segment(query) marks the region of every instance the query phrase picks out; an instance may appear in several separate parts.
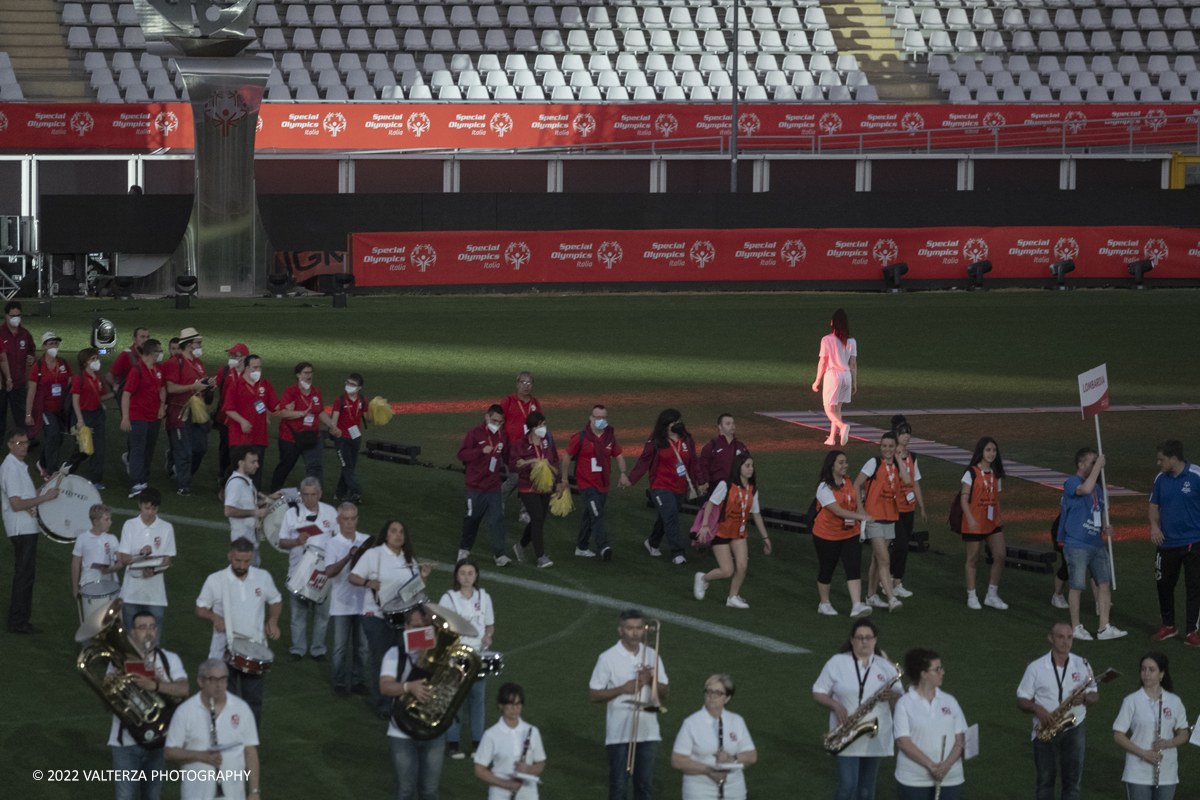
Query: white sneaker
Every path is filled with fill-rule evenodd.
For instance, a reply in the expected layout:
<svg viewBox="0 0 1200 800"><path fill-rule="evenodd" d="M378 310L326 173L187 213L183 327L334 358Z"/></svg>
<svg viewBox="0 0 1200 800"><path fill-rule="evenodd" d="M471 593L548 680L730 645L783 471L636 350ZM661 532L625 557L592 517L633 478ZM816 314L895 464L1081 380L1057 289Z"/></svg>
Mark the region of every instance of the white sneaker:
<svg viewBox="0 0 1200 800"><path fill-rule="evenodd" d="M525 559L524 558L524 549L520 543L516 543L513 545L513 549L517 562L523 563Z"/></svg>
<svg viewBox="0 0 1200 800"><path fill-rule="evenodd" d="M1082 624L1080 624L1073 629L1073 636L1075 640L1088 641L1093 641L1094 637L1086 630Z"/></svg>
<svg viewBox="0 0 1200 800"><path fill-rule="evenodd" d="M1099 631L1096 638L1103 640L1108 640L1120 638L1126 636L1127 632L1119 629L1110 623L1107 627Z"/></svg>
<svg viewBox="0 0 1200 800"><path fill-rule="evenodd" d="M644 541L644 545L647 550L652 557L657 557L661 556L661 550L652 546L651 546L648 539Z"/></svg>
<svg viewBox="0 0 1200 800"><path fill-rule="evenodd" d="M494 559L496 567L503 567L507 566L511 563L511 559L504 555L499 556Z"/></svg>
<svg viewBox="0 0 1200 800"><path fill-rule="evenodd" d="M1051 603L1055 608L1064 609L1069 609L1069 604L1067 599L1060 594L1056 593L1052 596Z"/></svg>
<svg viewBox="0 0 1200 800"><path fill-rule="evenodd" d="M546 556L543 556L537 559L537 568L542 569L548 568L553 566L553 562Z"/></svg>
<svg viewBox="0 0 1200 800"><path fill-rule="evenodd" d="M694 577L693 591L694 597L698 600L703 600L707 591L708 583L704 577L704 573L697 572Z"/></svg>
<svg viewBox="0 0 1200 800"><path fill-rule="evenodd" d="M130 492L128 496L130 498L135 498L143 491L148 488L148 484L143 483L141 484L137 484L132 487Z"/></svg>
<svg viewBox="0 0 1200 800"><path fill-rule="evenodd" d="M673 565L681 565L686 563L686 558L682 555L677 555L672 560Z"/></svg>
<svg viewBox="0 0 1200 800"><path fill-rule="evenodd" d="M902 607L902 602L898 599L893 598L886 606L890 612Z"/></svg>
<svg viewBox="0 0 1200 800"><path fill-rule="evenodd" d="M985 597L984 604L990 607L1000 610L1006 610L1010 607L1005 602L1001 600L997 594L990 594Z"/></svg>
<svg viewBox="0 0 1200 800"><path fill-rule="evenodd" d="M590 558L597 556L595 555L597 554L590 550L586 549L581 549L577 547L574 552L574 556Z"/></svg>
<svg viewBox="0 0 1200 800"><path fill-rule="evenodd" d="M914 593L904 588L902 584L897 584L894 588L893 592L894 596L902 598L909 598L913 596Z"/></svg>
<svg viewBox="0 0 1200 800"><path fill-rule="evenodd" d="M521 523L525 523L527 524L531 522L531 519L527 510L522 509L519 514L518 521Z"/></svg>
<svg viewBox="0 0 1200 800"><path fill-rule="evenodd" d="M873 607L880 608L888 608L888 603L881 599L876 593L867 598L867 604Z"/></svg>
<svg viewBox="0 0 1200 800"><path fill-rule="evenodd" d="M833 607L831 603L820 603L818 606L817 613L822 615L833 616L837 616L838 612Z"/></svg>
<svg viewBox="0 0 1200 800"><path fill-rule="evenodd" d="M739 596L732 596L728 598L726 603L727 607L731 607L741 609L748 609L750 605Z"/></svg>
<svg viewBox="0 0 1200 800"><path fill-rule="evenodd" d="M849 436L849 427L850 427L848 423L844 423L841 428L840 441L841 446L845 446L847 444Z"/></svg>
<svg viewBox="0 0 1200 800"><path fill-rule="evenodd" d="M981 610L982 606L981 606L980 602L975 594L968 594L967 603L969 609L976 610Z"/></svg>
<svg viewBox="0 0 1200 800"><path fill-rule="evenodd" d="M462 561L466 559L470 556L470 551L459 548L456 561Z"/></svg>
<svg viewBox="0 0 1200 800"><path fill-rule="evenodd" d="M870 615L872 612L872 608L868 605L860 602L853 605L851 612L851 617L862 617Z"/></svg>

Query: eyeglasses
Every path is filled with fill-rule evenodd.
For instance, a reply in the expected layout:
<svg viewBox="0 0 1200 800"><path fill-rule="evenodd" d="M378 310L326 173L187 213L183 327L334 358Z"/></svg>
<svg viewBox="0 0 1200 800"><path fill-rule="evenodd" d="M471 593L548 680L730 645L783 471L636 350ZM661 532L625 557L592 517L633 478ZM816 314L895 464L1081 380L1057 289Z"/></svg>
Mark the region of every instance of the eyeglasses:
<svg viewBox="0 0 1200 800"><path fill-rule="evenodd" d="M861 642L868 642L876 640L878 638L874 635L868 635L864 636L860 635L855 635L857 636L852 637L854 641Z"/></svg>
<svg viewBox="0 0 1200 800"><path fill-rule="evenodd" d="M704 689L704 696L724 696L728 693L722 690Z"/></svg>
<svg viewBox="0 0 1200 800"><path fill-rule="evenodd" d="M936 667L931 667L926 670L927 672L942 673L945 671L943 666L940 665Z"/></svg>
<svg viewBox="0 0 1200 800"><path fill-rule="evenodd" d="M506 701L502 701L499 705L506 706L523 706L523 701L518 699L511 699Z"/></svg>
<svg viewBox="0 0 1200 800"><path fill-rule="evenodd" d="M520 380L519 385L529 386L533 385L532 381L521 381Z"/></svg>

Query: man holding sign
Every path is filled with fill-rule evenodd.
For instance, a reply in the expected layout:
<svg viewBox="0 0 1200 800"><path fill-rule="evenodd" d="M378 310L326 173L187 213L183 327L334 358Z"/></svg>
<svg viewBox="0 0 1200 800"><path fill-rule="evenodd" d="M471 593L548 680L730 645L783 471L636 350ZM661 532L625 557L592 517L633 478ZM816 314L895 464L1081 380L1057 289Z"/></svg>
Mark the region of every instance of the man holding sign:
<svg viewBox="0 0 1200 800"><path fill-rule="evenodd" d="M1200 467L1185 461L1182 441L1168 439L1158 447L1157 458L1160 474L1156 477L1150 498L1149 513L1152 541L1157 547L1155 569L1162 625L1151 638L1157 642L1174 636L1179 632L1175 620L1175 603L1174 592L1180 572L1184 571L1186 596L1185 644L1200 647L1197 627L1200 616Z"/></svg>
<svg viewBox="0 0 1200 800"><path fill-rule="evenodd" d="M1080 598L1090 571L1097 586L1097 599L1100 622L1096 639L1106 640L1123 637L1127 633L1110 624L1109 615L1111 604L1111 562L1104 546L1103 533L1111 539L1112 529L1105 519L1106 501L1097 482L1106 460L1090 448L1082 448L1076 454L1077 472L1065 482L1061 506L1061 519L1057 536L1064 549L1064 555L1069 571L1069 587L1068 598L1074 639L1090 642L1093 638L1080 622Z"/></svg>

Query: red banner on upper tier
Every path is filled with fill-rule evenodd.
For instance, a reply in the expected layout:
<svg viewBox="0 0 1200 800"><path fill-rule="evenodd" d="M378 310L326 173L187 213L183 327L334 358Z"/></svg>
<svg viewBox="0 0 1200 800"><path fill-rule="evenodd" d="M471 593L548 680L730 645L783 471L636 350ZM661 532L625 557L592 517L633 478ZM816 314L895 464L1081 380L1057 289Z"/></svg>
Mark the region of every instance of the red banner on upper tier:
<svg viewBox="0 0 1200 800"><path fill-rule="evenodd" d="M263 104L258 123L257 147L261 150L374 150L440 148L474 149L548 147L675 141L679 147L717 148L716 138L730 134L730 108L711 104L401 104ZM1163 144L1198 141L1200 108L1189 105L962 105L772 104L739 105L739 144L746 149L758 147L789 148L808 152L863 147L945 148L1128 144ZM182 103L153 104L0 104L0 150L89 149L147 150L193 147L191 105ZM708 141L679 142L706 136Z"/></svg>
<svg viewBox="0 0 1200 800"><path fill-rule="evenodd" d="M1049 264L1071 258L1077 266L1070 278L1128 278L1127 262L1149 258L1155 265L1154 278L1200 278L1200 230L1159 227L997 227L892 229L586 230L537 232L507 231L364 233L352 235L351 262L357 286L410 286L463 284L727 281L812 281L881 280L881 267L897 262L909 264L908 279L964 279L966 266L987 259L994 265L987 278L1050 279Z"/></svg>

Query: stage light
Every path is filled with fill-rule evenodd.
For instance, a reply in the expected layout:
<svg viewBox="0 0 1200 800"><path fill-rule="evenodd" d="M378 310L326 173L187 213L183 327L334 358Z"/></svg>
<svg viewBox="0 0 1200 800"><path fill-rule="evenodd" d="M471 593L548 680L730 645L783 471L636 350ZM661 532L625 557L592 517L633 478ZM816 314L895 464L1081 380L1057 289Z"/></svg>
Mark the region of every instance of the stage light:
<svg viewBox="0 0 1200 800"><path fill-rule="evenodd" d="M343 308L347 307L347 292L354 288L354 276L350 273L340 273L332 275L333 293L333 308Z"/></svg>
<svg viewBox="0 0 1200 800"><path fill-rule="evenodd" d="M885 291L894 293L902 291L901 282L901 277L909 271L908 265L903 262L898 262L884 267L882 270L885 282Z"/></svg>
<svg viewBox="0 0 1200 800"><path fill-rule="evenodd" d="M1154 263L1150 260L1141 260L1130 262L1127 266L1129 274L1135 279L1135 288L1140 290L1145 288L1144 281L1145 275L1154 269Z"/></svg>
<svg viewBox="0 0 1200 800"><path fill-rule="evenodd" d="M983 283L983 279L984 275L992 270L992 266L991 262L986 260L973 263L967 267L967 272L968 276L973 282L972 288L978 290L984 290Z"/></svg>
<svg viewBox="0 0 1200 800"><path fill-rule="evenodd" d="M185 275L175 277L175 305L176 309L186 309L190 308L190 299L198 290L198 280L195 276Z"/></svg>
<svg viewBox="0 0 1200 800"><path fill-rule="evenodd" d="M104 355L116 346L117 333L115 325L109 320L102 318L96 318L92 323L91 346L99 350L100 354Z"/></svg>
<svg viewBox="0 0 1200 800"><path fill-rule="evenodd" d="M1068 289L1065 283L1067 274L1075 270L1075 265L1072 259L1067 259L1051 264L1049 268L1051 273L1057 279L1057 289L1062 290Z"/></svg>
<svg viewBox="0 0 1200 800"><path fill-rule="evenodd" d="M121 300L130 300L136 280L135 278L126 276L118 276L113 279L113 290L114 296Z"/></svg>
<svg viewBox="0 0 1200 800"><path fill-rule="evenodd" d="M291 275L286 273L271 273L267 278L268 291L277 298L281 298L293 285L293 281Z"/></svg>

